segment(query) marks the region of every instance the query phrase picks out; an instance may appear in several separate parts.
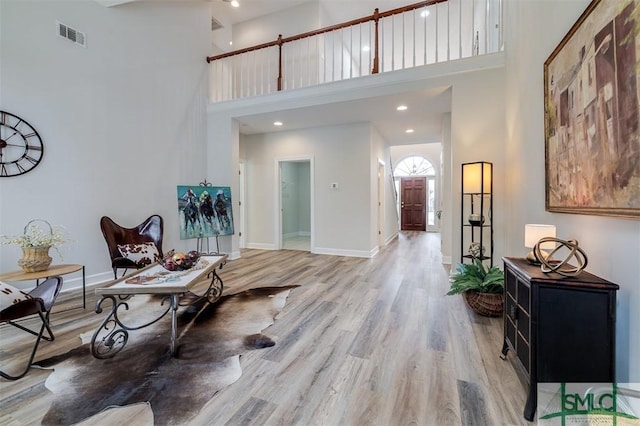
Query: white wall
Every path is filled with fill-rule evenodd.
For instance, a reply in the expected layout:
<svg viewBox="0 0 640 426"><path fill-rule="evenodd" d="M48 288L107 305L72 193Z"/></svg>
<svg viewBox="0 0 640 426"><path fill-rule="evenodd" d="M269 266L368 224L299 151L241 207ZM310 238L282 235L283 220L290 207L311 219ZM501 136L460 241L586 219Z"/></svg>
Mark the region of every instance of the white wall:
<svg viewBox="0 0 640 426"><path fill-rule="evenodd" d="M505 160L503 145L505 140L504 111L504 68L476 72L461 79L453 86L452 99L451 132L452 185L451 189L452 199L452 263L460 263L461 251L466 251L467 247L460 248L461 227L460 223L461 209L461 164L470 162L485 161L493 163L493 195L494 265L500 265L502 257L505 253L506 208L504 192L505 182Z"/></svg>
<svg viewBox="0 0 640 426"><path fill-rule="evenodd" d="M246 235L247 247L264 248L277 248L276 220L277 184L276 169L277 161L309 156L314 158L315 203L314 219L315 245L312 252L364 256L368 256L372 249L370 237L369 193L362 188L369 188L369 154L370 126L364 123L351 125L326 127L244 136L241 140L243 160L246 165L246 200L247 224ZM331 183L338 183L338 189L331 189Z"/></svg>
<svg viewBox="0 0 640 426"><path fill-rule="evenodd" d="M369 146L369 218L369 244L373 251L372 254L375 255L379 248L379 218L380 210L378 205L380 192L378 175L379 169L379 161L383 159L385 144L384 138L379 133L375 127L370 125Z"/></svg>
<svg viewBox="0 0 640 426"><path fill-rule="evenodd" d="M389 144L382 136L374 126L371 126L371 192L372 196L371 201L371 232L372 246L386 244L398 235L399 228L399 223L397 213L395 206L396 201L391 166L392 164ZM381 163L384 164L382 187L382 212L378 206L379 196L379 186L378 171ZM382 232L380 241L378 231ZM378 218L378 214L382 214L382 218ZM377 229L381 226L382 229Z"/></svg>
<svg viewBox="0 0 640 426"><path fill-rule="evenodd" d="M441 231L441 251L444 264L452 264L452 233L444 231L452 229L454 221L453 213L452 184L453 173L452 168L451 150L452 146L451 141L451 114L445 114L443 117L442 154L441 177L442 175L441 188L442 194L440 206L442 211L440 227Z"/></svg>
<svg viewBox="0 0 640 426"><path fill-rule="evenodd" d="M279 33L284 37L296 35L320 28L319 7L318 2L308 2L275 13L251 20L239 23L233 26L233 50L240 49L260 44L277 40Z"/></svg>
<svg viewBox="0 0 640 426"><path fill-rule="evenodd" d="M400 229L400 222L396 206L397 201L396 196L397 196L394 185L390 152L388 147L385 152L384 183L384 192L385 196L384 203L384 241L387 243L397 236Z"/></svg>
<svg viewBox="0 0 640 426"><path fill-rule="evenodd" d="M604 217L549 213L545 211L544 111L543 63L587 6L589 0L579 0L553 3L553 13L549 13L549 3L529 0L506 2L506 120L506 141L507 169L506 196L509 201L507 215L507 252L520 257L526 253L523 243L524 223L546 223L556 225L558 237L565 239L576 238L589 257L589 264L587 270L619 285L617 312L617 377L620 382L640 382L640 263L640 221Z"/></svg>
<svg viewBox="0 0 640 426"><path fill-rule="evenodd" d="M180 5L158 2L141 4L132 3L107 9L94 1L25 1L1 0L0 8L0 108L22 117L32 124L43 138L45 148L43 162L27 175L1 179L0 234L20 234L27 221L36 217L65 226L74 242L63 247L64 262L85 264L88 284L112 277L107 247L99 228L99 218L106 214L125 226L134 226L153 213L160 213L165 219L165 249L195 248L195 240L180 242L177 215L176 184L198 184L205 176L205 113L208 78L206 63L210 25L208 4L195 2ZM87 47L83 48L56 35L56 20L86 33ZM21 254L16 246L0 246L0 272L15 270ZM80 279L69 276L64 289L80 285ZM54 254L54 263L62 262Z"/></svg>
<svg viewBox="0 0 640 426"><path fill-rule="evenodd" d="M379 12L383 12L414 3L403 0L386 0L382 1L376 0L361 0L355 1L333 0L318 0L321 8L322 24L323 27L332 25L364 17L373 15L375 8L379 8Z"/></svg>

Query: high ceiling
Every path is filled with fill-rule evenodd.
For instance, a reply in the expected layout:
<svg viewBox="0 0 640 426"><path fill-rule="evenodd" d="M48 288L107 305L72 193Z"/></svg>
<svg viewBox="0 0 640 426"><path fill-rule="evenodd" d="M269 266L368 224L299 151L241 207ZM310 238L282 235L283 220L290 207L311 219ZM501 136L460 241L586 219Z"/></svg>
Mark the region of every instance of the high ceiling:
<svg viewBox="0 0 640 426"><path fill-rule="evenodd" d="M239 0L240 7L232 7L230 3L223 0L210 0L212 3L213 16L219 19L223 17L226 22L233 24L250 20L302 4L312 2L318 0Z"/></svg>
<svg viewBox="0 0 640 426"><path fill-rule="evenodd" d="M451 111L451 92L445 88L400 93L363 100L330 103L317 106L284 110L262 114L240 117L240 132L244 134L264 133L287 130L361 122L370 122L391 145L438 142L441 140L443 115ZM328 15L337 23L354 18L354 16L345 16L340 18L341 9L348 1L324 0L239 0L241 7L233 8L229 3L222 0L211 0L214 17L224 16L225 22L234 24L276 12L305 3L315 1L323 2ZM366 0L356 0L363 10L373 10L377 4L385 11L412 2L410 1L381 0L377 2ZM397 111L396 107L401 104L408 106L406 111ZM280 127L273 127L276 120L285 123ZM414 129L413 133L406 133L406 129ZM364 16L360 13L356 16Z"/></svg>

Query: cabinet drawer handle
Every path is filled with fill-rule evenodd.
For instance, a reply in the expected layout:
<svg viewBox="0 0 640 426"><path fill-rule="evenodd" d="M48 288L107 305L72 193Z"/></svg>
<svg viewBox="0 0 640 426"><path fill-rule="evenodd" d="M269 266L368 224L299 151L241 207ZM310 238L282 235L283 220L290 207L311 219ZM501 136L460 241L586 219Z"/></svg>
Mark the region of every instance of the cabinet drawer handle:
<svg viewBox="0 0 640 426"><path fill-rule="evenodd" d="M510 308L509 315L510 318L515 321L517 318L518 317L517 312L517 307L514 305L513 304Z"/></svg>

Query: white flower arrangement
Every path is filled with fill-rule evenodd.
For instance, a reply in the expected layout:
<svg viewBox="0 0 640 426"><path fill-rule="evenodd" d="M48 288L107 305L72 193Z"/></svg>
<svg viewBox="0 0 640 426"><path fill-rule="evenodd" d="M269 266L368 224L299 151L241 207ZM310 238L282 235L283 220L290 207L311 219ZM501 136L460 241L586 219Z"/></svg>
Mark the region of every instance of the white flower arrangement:
<svg viewBox="0 0 640 426"><path fill-rule="evenodd" d="M6 235L0 235L0 245L18 245L22 248L36 248L53 247L62 258L59 248L62 244L73 241L69 239L65 236L65 228L60 225L51 226L47 221L36 219L38 220L32 220L25 226L23 234L10 236ZM41 222L47 224L48 230L43 230L37 222Z"/></svg>

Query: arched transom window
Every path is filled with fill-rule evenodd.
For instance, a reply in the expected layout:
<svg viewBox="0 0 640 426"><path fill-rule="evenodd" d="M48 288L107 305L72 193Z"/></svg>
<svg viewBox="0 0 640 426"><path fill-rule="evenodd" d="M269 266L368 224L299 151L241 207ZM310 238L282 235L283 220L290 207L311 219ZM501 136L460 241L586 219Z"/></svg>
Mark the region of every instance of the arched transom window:
<svg viewBox="0 0 640 426"><path fill-rule="evenodd" d="M429 161L422 157L417 156L413 156L405 159L397 165L394 171L394 175L397 177L410 176L435 176L435 169Z"/></svg>

